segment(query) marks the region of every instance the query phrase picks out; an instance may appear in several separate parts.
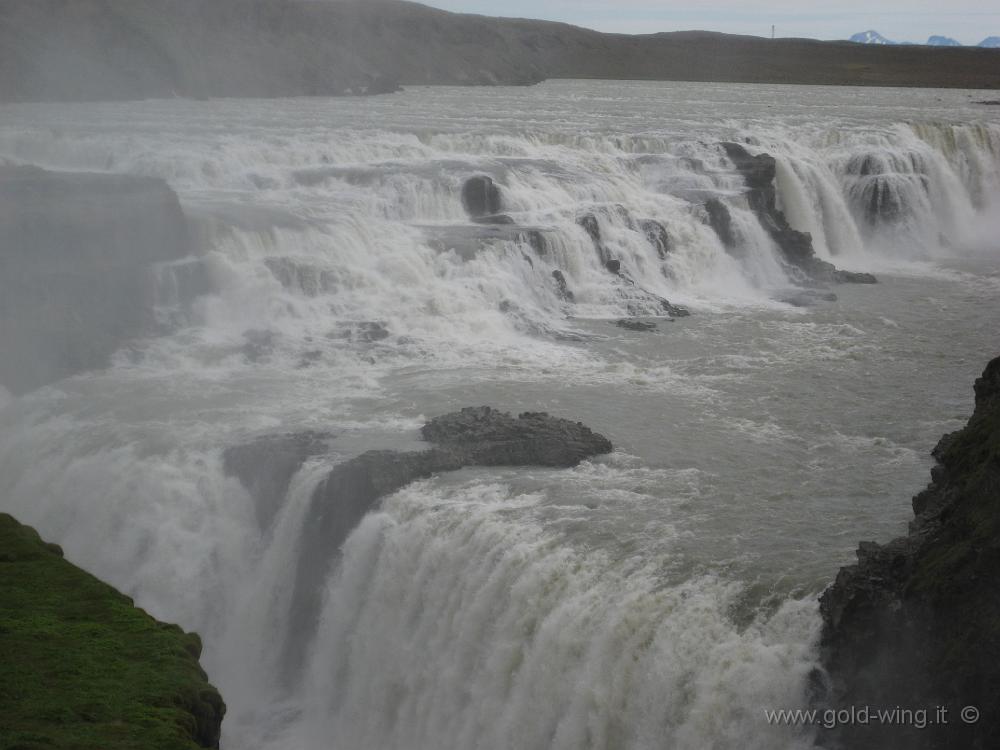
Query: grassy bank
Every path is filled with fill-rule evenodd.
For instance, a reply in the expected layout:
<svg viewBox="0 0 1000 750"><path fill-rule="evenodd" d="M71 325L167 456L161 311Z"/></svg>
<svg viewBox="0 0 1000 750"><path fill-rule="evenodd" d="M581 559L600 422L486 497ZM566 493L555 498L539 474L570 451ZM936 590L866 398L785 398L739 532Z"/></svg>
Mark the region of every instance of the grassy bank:
<svg viewBox="0 0 1000 750"><path fill-rule="evenodd" d="M173 750L217 746L224 704L198 663L201 647L199 636L157 621L133 604L132 600L65 560L59 547L43 542L36 532L8 515L0 513L0 750L41 750L45 748L120 750L135 748Z"/></svg>

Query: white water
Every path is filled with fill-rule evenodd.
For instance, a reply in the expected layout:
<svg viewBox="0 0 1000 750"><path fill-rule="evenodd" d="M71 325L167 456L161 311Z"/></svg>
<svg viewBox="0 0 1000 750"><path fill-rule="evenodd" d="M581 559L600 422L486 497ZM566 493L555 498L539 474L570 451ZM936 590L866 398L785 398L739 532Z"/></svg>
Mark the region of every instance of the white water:
<svg viewBox="0 0 1000 750"><path fill-rule="evenodd" d="M1000 194L1000 129L966 93L554 81L532 89L424 89L372 100L220 101L2 107L0 157L52 167L152 174L167 178L196 222L212 291L186 303L182 291L192 263L160 268L160 315L172 333L128 346L112 367L12 400L0 389L0 505L66 548L69 557L128 592L154 614L204 634L206 666L230 704L223 745L244 748L599 748L808 747L809 734L765 725L762 709L801 706L819 626L814 599L861 538L887 538L905 528L908 496L923 483L932 442L969 413L971 379L997 348L1000 270L994 231ZM422 418L478 402L519 410L540 408L583 421L612 438L619 452L571 471L466 471L413 485L391 497L354 532L330 581L307 669L289 684L278 678L299 546L312 489L334 461L368 448L411 446ZM720 140L737 140L779 159L779 199L793 226L812 233L818 254L845 268L878 272L880 287L838 287L840 301L803 312L776 301L793 283L749 208ZM222 471L221 450L256 435L305 429L332 430L337 457L312 461L298 474L273 525L260 530L246 490ZM541 257L523 238L467 224L459 197L463 179L485 171L501 184L508 214L546 238ZM607 326L605 319L661 312L653 294L690 307L694 315L645 338ZM730 254L705 222L703 201L712 194L729 203L740 243ZM577 217L595 214L606 249L636 286L609 274ZM673 248L664 260L637 223L647 218L664 224ZM576 302L561 301L551 275L562 271ZM372 343L358 333L377 320L390 335ZM885 212L873 220L867 211L877 194Z"/></svg>

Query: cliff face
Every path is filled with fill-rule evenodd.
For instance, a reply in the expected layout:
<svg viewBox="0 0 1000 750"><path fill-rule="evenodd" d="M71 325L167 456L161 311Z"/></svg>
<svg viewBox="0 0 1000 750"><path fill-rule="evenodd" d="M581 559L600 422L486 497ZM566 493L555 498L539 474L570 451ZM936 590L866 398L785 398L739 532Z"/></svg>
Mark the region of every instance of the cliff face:
<svg viewBox="0 0 1000 750"><path fill-rule="evenodd" d="M795 39L776 40L701 32L632 36L607 34L558 23L451 13L400 0L0 0L0 100L83 100L158 97L264 97L386 92L402 84L529 84L548 78L587 78L1000 88L1000 51L971 48L884 47Z"/></svg>
<svg viewBox="0 0 1000 750"><path fill-rule="evenodd" d="M873 725L841 727L836 736L847 748L966 748L970 750L1000 747L1000 528L1000 360L994 358L975 385L975 411L964 430L945 436L932 453L937 460L929 487L913 499L915 515L909 535L882 546L872 543L861 544L857 565L841 569L835 583L821 598L823 659L832 681L833 701L837 707L864 706L928 710L927 728ZM948 713L934 715L940 705Z"/></svg>
<svg viewBox="0 0 1000 750"><path fill-rule="evenodd" d="M187 225L176 196L163 180L129 176L47 172L37 168L0 166L0 352L0 384L17 394L84 370L106 366L110 355L128 339L145 333L153 326L153 264L182 258L192 252Z"/></svg>
<svg viewBox="0 0 1000 750"><path fill-rule="evenodd" d="M59 748L78 750L121 750L136 748L175 750L217 747L225 706L198 663L202 644L198 636L159 622L134 606L132 600L63 559L58 546L44 543L33 529L22 525L10 516L0 513L0 747L27 750Z"/></svg>

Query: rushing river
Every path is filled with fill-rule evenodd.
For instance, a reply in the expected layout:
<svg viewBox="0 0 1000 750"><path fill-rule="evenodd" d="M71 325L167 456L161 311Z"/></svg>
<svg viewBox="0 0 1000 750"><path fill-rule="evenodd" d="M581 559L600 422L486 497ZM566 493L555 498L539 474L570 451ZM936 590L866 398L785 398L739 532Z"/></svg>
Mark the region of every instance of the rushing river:
<svg viewBox="0 0 1000 750"><path fill-rule="evenodd" d="M511 750L793 748L812 746L808 730L767 725L763 710L803 707L817 659L818 596L863 539L887 540L905 530L911 495L926 482L930 447L971 413L971 383L1000 343L1000 122L975 92L662 83L562 81L529 88L428 88L372 99L223 100L0 106L0 158L52 168L160 175L178 192L205 254L157 270L162 335L128 345L106 372L86 373L13 400L0 388L0 507L65 547L68 557L128 593L153 614L203 634L204 663L229 704L222 747L245 750ZM410 485L390 497L352 533L323 593L322 615L301 670L285 666L296 562L312 490L333 463L371 448L414 447L424 418L479 403L578 419L612 439L617 452L570 470L467 469ZM835 299L794 307L798 283L749 208L721 140L776 157L779 202L794 227L812 234L817 254L842 268L876 273L879 286L838 285ZM261 435L309 429L333 432L334 455L311 460L297 473L275 517L260 524L247 490L223 470L222 450ZM464 179L491 174L516 225L470 225L459 197ZM693 312L646 334L612 326L619 317L657 315L659 296ZM738 242L728 251L706 221L705 200L713 196L729 205ZM579 217L594 215L605 246L634 285L607 271ZM195 271L210 281L191 301L180 292ZM650 219L667 229L666 252L641 227ZM552 271L560 271L574 299L563 297Z"/></svg>

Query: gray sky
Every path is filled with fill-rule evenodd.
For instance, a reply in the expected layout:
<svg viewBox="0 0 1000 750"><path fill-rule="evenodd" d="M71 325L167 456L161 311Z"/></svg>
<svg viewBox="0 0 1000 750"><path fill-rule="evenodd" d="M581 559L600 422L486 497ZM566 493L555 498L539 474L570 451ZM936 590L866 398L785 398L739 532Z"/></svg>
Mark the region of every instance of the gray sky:
<svg viewBox="0 0 1000 750"><path fill-rule="evenodd" d="M742 0L593 0L418 0L426 4L454 11L557 20L606 31L634 33L699 29L769 36L771 25L776 25L778 36L798 36L825 39L844 39L856 32L875 29L891 40L923 42L932 34L950 36L966 44L978 44L985 36L1000 35L1000 0L831 0L822 3L805 0L763 0L753 3Z"/></svg>

